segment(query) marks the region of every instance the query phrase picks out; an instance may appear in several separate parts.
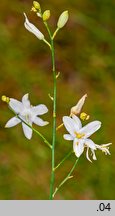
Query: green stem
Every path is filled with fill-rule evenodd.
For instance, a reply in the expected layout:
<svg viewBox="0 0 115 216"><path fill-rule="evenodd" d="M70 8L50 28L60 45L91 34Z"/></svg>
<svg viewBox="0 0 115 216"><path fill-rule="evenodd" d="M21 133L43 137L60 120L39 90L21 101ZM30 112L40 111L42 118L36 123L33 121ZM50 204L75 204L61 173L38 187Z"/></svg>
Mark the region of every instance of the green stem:
<svg viewBox="0 0 115 216"><path fill-rule="evenodd" d="M68 158L70 157L70 155L74 152L72 151L71 151L67 154L66 155L61 161L54 169L54 171L58 168L59 168L62 163Z"/></svg>
<svg viewBox="0 0 115 216"><path fill-rule="evenodd" d="M13 109L10 108L12 107L9 107L11 111L15 114L18 119L19 119L25 124L29 127L38 135L42 138L45 144L47 144L48 147L52 149L52 146L41 133L30 125L22 119L20 118L18 114L17 115Z"/></svg>
<svg viewBox="0 0 115 216"><path fill-rule="evenodd" d="M71 175L75 168L79 159L78 157L74 164L72 168L69 173L59 185L58 188L57 186L53 194L53 199L55 195L61 187L67 180L71 178Z"/></svg>
<svg viewBox="0 0 115 216"><path fill-rule="evenodd" d="M56 76L55 61L54 43L51 32L47 23L48 22L44 22L45 25L49 34L51 43L51 53L52 63L53 79L54 86L53 87L53 123L52 138L52 169L51 173L50 188L50 194L49 199L52 200L53 198L54 182L55 176L54 172L55 162L55 150L56 134L56 97L57 87Z"/></svg>
<svg viewBox="0 0 115 216"><path fill-rule="evenodd" d="M43 139L44 143L46 143L48 147L50 147L52 150L52 146L40 132L27 123L19 117L18 117L21 121L29 127L38 135Z"/></svg>
<svg viewBox="0 0 115 216"><path fill-rule="evenodd" d="M59 30L59 28L57 28L52 37L52 39L54 39L56 35Z"/></svg>
<svg viewBox="0 0 115 216"><path fill-rule="evenodd" d="M52 55L52 63L53 69L52 67L53 72L54 88L53 93L54 91L53 96L54 100L53 101L53 123L52 138L52 171L51 176L50 191L50 199L53 199L54 182L54 178L55 178L54 174L55 160L55 150L56 134L56 92L57 88L56 83L56 77L55 64L55 60L54 49L54 45L52 37L51 39Z"/></svg>
<svg viewBox="0 0 115 216"><path fill-rule="evenodd" d="M51 46L49 42L45 39L43 40L50 48L51 50Z"/></svg>

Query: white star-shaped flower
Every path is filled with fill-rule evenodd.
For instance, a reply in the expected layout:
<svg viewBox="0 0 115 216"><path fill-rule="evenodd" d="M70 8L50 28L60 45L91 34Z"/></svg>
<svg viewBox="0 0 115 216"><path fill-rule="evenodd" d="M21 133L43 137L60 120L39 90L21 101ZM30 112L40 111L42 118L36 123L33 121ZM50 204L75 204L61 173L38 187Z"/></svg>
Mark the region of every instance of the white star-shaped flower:
<svg viewBox="0 0 115 216"><path fill-rule="evenodd" d="M10 97L9 106L23 121L24 121L31 126L32 126L32 123L34 123L38 125L39 126L44 126L48 124L48 122L47 121L43 121L40 117L37 116L42 115L48 112L48 111L47 107L43 104L38 105L36 106L32 106L28 98L28 94L25 94L22 98L22 102L19 101L15 99L11 98ZM25 138L31 139L32 135L32 129L23 122L17 117L15 116L8 121L5 126L7 128L12 127L22 122L22 126L24 134L27 137Z"/></svg>
<svg viewBox="0 0 115 216"><path fill-rule="evenodd" d="M73 118L66 116L63 117L63 121L64 125L69 133L70 134L64 134L64 139L67 140L73 140L73 149L77 157L80 157L83 152L85 147L87 147L87 149L86 156L89 161L91 161L88 154L89 149L90 147L93 157L93 159L96 160L95 151L96 149L100 149L101 150L107 154L110 154L107 146L111 144L106 144L100 145L100 146L96 144L90 139L89 138L92 134L96 132L101 126L101 122L99 121L94 121L87 124L86 126L82 127L81 121L80 120L77 116L73 114L72 117Z"/></svg>

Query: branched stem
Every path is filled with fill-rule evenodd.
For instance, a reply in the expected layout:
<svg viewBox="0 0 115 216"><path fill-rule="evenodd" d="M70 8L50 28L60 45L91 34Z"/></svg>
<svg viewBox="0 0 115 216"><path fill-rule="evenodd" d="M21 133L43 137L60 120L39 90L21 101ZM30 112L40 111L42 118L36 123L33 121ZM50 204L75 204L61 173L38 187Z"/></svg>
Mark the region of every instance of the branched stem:
<svg viewBox="0 0 115 216"><path fill-rule="evenodd" d="M70 155L74 152L72 151L71 151L67 154L66 155L61 161L54 169L54 172L58 167L59 169L60 165L62 165L66 159L70 157Z"/></svg>
<svg viewBox="0 0 115 216"><path fill-rule="evenodd" d="M52 64L53 80L54 85L53 88L53 123L52 138L52 169L51 173L50 188L50 195L49 199L52 200L53 198L54 183L55 173L54 175L55 159L55 151L56 135L56 100L57 94L56 96L57 88L56 74L55 61L55 57L54 46L54 42L52 36L52 34L47 23L48 22L44 22L45 25L49 34L51 43L51 54Z"/></svg>
<svg viewBox="0 0 115 216"><path fill-rule="evenodd" d="M67 180L71 178L71 175L75 168L79 159L78 157L74 164L72 168L68 174L64 179L59 185L58 188L57 186L53 194L53 199L55 195L61 187Z"/></svg>
<svg viewBox="0 0 115 216"><path fill-rule="evenodd" d="M59 28L57 28L52 37L52 39L54 39L56 35L59 30Z"/></svg>
<svg viewBox="0 0 115 216"><path fill-rule="evenodd" d="M50 48L51 50L51 46L49 42L45 39L43 40Z"/></svg>
<svg viewBox="0 0 115 216"><path fill-rule="evenodd" d="M59 125L56 129L56 131L57 131L62 128L64 124L63 123Z"/></svg>

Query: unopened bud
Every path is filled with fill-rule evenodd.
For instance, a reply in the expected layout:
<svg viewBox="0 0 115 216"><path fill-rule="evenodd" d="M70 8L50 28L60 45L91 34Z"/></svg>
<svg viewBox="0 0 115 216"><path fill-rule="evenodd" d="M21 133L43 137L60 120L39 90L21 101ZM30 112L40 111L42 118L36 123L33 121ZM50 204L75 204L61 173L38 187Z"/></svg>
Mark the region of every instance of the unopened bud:
<svg viewBox="0 0 115 216"><path fill-rule="evenodd" d="M40 40L44 40L44 35L38 30L40 29L38 29L31 23L29 21L25 13L24 12L25 20L24 25L27 30L32 33Z"/></svg>
<svg viewBox="0 0 115 216"><path fill-rule="evenodd" d="M41 8L39 3L37 1L33 1L33 5L35 9L39 10Z"/></svg>
<svg viewBox="0 0 115 216"><path fill-rule="evenodd" d="M4 94L1 98L2 101L8 103L9 103L10 99L10 98L5 96Z"/></svg>
<svg viewBox="0 0 115 216"><path fill-rule="evenodd" d="M43 21L47 21L50 17L50 10L46 10L43 14Z"/></svg>
<svg viewBox="0 0 115 216"><path fill-rule="evenodd" d="M60 16L58 20L57 26L59 29L64 27L68 20L69 16L68 11L64 11Z"/></svg>
<svg viewBox="0 0 115 216"><path fill-rule="evenodd" d="M72 114L76 115L80 114L81 111L84 104L85 100L87 96L87 94L85 94L78 102L75 106L72 107L70 113L70 117Z"/></svg>
<svg viewBox="0 0 115 216"><path fill-rule="evenodd" d="M90 116L84 112L83 111L80 115L80 119L84 121L84 120L88 120Z"/></svg>

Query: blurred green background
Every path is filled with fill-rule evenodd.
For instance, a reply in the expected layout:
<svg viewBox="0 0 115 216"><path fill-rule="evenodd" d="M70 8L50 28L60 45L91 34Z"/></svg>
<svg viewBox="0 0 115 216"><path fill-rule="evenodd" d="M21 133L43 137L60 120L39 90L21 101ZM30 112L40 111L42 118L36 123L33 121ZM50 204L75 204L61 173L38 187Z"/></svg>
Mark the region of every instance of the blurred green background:
<svg viewBox="0 0 115 216"><path fill-rule="evenodd" d="M69 10L70 19L67 25L57 34L55 42L57 71L61 72L58 82L57 125L61 123L63 115L68 115L71 107L76 104L80 97L87 93L88 97L83 110L90 115L90 121L98 119L102 122L102 128L95 134L92 137L95 142L99 144L111 142L114 144L110 147L111 155L106 156L100 151L96 152L98 160L91 163L86 159L85 152L81 157L77 167L74 171L74 178L68 181L60 190L55 197L55 199L87 199L91 200L100 199L115 199L115 147L114 142L115 102L115 23L114 19L115 15L115 0L109 0L51 0L45 1L41 0L40 2L43 10L47 9L51 9L51 17L48 23L52 26L52 30L55 30L57 20L60 14L64 10ZM42 103L46 104L50 112L42 117L51 123L47 126L42 128L37 127L39 131L43 133L50 142L51 140L52 116L52 101L48 98L48 93L52 94L52 89L53 85L52 81L51 62L49 50L45 44L40 41L23 27L24 19L23 12L26 12L30 20L48 37L47 33L40 19L35 16L35 14L30 12L32 4L32 0L0 0L0 95L6 95L20 100L25 93L29 93L31 102L34 105ZM51 165L51 155L49 150L36 134L34 134L32 140L28 141L24 136L20 125L10 129L4 129L5 123L13 116L6 104L0 101L0 199L48 199L49 195L49 188ZM63 127L57 135L56 152L55 151L56 164L62 159L64 155L72 149L72 141L63 141L63 133L66 131ZM67 175L73 164L76 158L73 154L56 172L56 182L55 186L57 186L63 178Z"/></svg>

